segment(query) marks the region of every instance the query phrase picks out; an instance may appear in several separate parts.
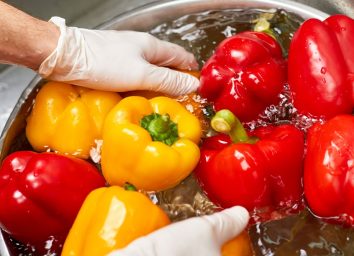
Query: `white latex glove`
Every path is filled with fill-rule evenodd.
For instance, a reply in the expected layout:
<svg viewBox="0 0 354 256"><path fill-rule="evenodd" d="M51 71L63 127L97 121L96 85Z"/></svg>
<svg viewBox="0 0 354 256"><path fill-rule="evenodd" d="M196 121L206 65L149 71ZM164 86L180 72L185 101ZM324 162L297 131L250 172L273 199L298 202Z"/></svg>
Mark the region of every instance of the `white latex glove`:
<svg viewBox="0 0 354 256"><path fill-rule="evenodd" d="M177 45L160 40L147 33L130 31L113 31L91 30L65 26L65 19L54 17L49 21L59 26L61 34L56 49L41 64L38 71L41 76L50 80L61 81L96 89L114 91L149 90L157 91L173 95L185 94L196 90L199 85L199 80L193 76L167 68L168 67L184 70L197 69L198 65L193 55Z"/></svg>
<svg viewBox="0 0 354 256"><path fill-rule="evenodd" d="M124 249L115 251L109 254L109 256L217 256L221 255L221 247L227 242L235 237L245 229L249 219L249 214L245 208L237 206L212 215L188 219L168 226L158 230L144 237L135 240Z"/></svg>

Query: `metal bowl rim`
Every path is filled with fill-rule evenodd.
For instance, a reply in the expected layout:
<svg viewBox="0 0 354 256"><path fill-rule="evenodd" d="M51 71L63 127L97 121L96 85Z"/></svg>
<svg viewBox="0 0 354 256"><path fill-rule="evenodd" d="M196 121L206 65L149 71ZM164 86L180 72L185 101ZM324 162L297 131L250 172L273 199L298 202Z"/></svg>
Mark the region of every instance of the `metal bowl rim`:
<svg viewBox="0 0 354 256"><path fill-rule="evenodd" d="M115 24L132 18L135 16L145 12L152 12L167 8L171 8L182 5L199 3L202 4L215 4L221 5L227 3L227 4L244 5L253 5L257 4L261 5L263 4L272 5L272 8L278 8L283 9L294 12L298 14L322 20L326 19L329 15L329 14L307 5L289 0L227 0L163 0L161 1L157 1L143 5L134 9L130 11L125 12L101 24L96 28L103 29L108 29Z"/></svg>

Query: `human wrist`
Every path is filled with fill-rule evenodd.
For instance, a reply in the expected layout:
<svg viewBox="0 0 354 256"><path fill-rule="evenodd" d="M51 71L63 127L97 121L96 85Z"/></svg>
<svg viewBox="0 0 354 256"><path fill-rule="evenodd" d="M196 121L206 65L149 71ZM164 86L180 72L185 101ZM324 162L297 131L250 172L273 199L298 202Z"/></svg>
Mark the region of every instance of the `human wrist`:
<svg viewBox="0 0 354 256"><path fill-rule="evenodd" d="M28 67L36 71L44 59L55 49L60 33L58 28L53 24L35 18L9 5L4 2L0 1L0 35L1 33L0 42L0 62L11 64L15 64Z"/></svg>

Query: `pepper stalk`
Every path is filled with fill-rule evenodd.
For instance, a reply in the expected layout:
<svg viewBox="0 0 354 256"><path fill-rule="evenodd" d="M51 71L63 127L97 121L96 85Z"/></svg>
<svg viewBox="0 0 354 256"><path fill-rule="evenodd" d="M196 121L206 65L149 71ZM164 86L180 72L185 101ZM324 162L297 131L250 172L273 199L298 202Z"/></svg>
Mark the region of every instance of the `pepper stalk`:
<svg viewBox="0 0 354 256"><path fill-rule="evenodd" d="M258 20L254 27L254 31L261 32L263 32L269 35L275 39L276 40L277 40L276 36L274 32L271 28L271 24L270 23L266 17L261 16Z"/></svg>
<svg viewBox="0 0 354 256"><path fill-rule="evenodd" d="M212 119L211 121L211 125L214 130L229 135L233 143L246 143L253 144L257 142L259 138L252 136L248 136L247 132L240 121L230 110L226 109L221 109L223 110L218 111Z"/></svg>
<svg viewBox="0 0 354 256"><path fill-rule="evenodd" d="M154 113L149 115L145 116L141 119L140 124L142 127L148 131L154 141L160 141L170 146L176 141L177 141L179 137L178 134L178 128L176 123L171 120L169 115L167 114L163 114L163 115L156 113Z"/></svg>

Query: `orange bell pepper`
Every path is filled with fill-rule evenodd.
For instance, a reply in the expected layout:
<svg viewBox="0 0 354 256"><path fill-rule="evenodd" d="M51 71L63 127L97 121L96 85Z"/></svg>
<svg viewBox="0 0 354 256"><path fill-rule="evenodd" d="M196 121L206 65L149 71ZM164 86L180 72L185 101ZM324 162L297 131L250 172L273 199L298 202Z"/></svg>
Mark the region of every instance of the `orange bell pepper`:
<svg viewBox="0 0 354 256"><path fill-rule="evenodd" d="M223 245L221 255L224 256L250 256L254 255L253 249L251 243L250 238L247 232L243 230L243 232L233 239Z"/></svg>
<svg viewBox="0 0 354 256"><path fill-rule="evenodd" d="M77 217L71 229L63 247L62 256L89 256L106 255L114 250L125 247L134 240L164 226L168 225L170 221L165 213L159 207L155 205L144 195L135 191L128 191L116 186L106 188L100 188L93 191L89 194L81 208Z"/></svg>
<svg viewBox="0 0 354 256"><path fill-rule="evenodd" d="M36 97L34 106L30 115L27 120L26 134L29 141L33 148L37 151L43 151L50 150L68 154L83 158L88 158L91 147L94 146L95 139L101 139L101 132L104 120L109 110L120 101L121 97L116 93L91 90L67 84L56 82L47 82L41 89Z"/></svg>

